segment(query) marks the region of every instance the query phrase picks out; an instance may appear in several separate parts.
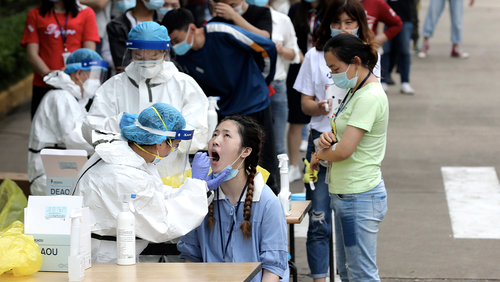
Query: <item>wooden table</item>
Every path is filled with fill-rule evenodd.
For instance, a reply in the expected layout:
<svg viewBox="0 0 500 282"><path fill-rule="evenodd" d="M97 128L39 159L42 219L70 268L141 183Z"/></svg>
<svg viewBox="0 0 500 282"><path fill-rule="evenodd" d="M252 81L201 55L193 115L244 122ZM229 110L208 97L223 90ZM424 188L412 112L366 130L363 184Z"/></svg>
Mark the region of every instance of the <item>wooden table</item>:
<svg viewBox="0 0 500 282"><path fill-rule="evenodd" d="M294 224L300 224L307 213L311 207L312 204L310 200L303 201L291 201L292 205L292 214L286 217L287 222L290 226L289 230L290 236L290 245L291 267L294 268L294 272L296 272L295 263L295 243ZM297 277L296 273L293 273L293 281L295 282L297 281Z"/></svg>
<svg viewBox="0 0 500 282"><path fill-rule="evenodd" d="M243 281L247 282L254 278L262 268L260 263L257 262L253 263L140 263L130 266L122 266L112 263L93 263L91 268L85 271L85 282L106 282L125 281L129 282L170 281L195 281L199 282L224 281L238 282ZM68 282L68 273L56 272L38 272L28 276L15 277L11 273L0 275L0 281L5 282L14 281L33 282L44 281L59 282Z"/></svg>

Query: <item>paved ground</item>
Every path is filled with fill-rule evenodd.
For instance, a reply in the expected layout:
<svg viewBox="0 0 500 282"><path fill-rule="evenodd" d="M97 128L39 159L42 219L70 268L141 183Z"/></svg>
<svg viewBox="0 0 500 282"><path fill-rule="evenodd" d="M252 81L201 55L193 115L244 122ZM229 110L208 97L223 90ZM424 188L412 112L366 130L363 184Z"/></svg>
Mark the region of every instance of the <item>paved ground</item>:
<svg viewBox="0 0 500 282"><path fill-rule="evenodd" d="M451 52L449 13L446 7L431 43L430 56L424 60L413 57L410 82L417 92L414 96L399 95L399 86L392 86L388 92L390 104L390 119L387 152L382 168L388 192L389 212L380 227L378 246L378 263L382 280L386 282L407 281L454 281L500 281L500 241L493 239L454 239L440 167L445 166L491 166L500 169L500 110L500 96L497 92L500 88L499 51L500 41L498 20L500 16L500 0L477 0L474 8L464 7L463 49L468 51L471 56L467 61L449 58ZM25 172L26 168L29 128L29 106L27 102L7 117L0 118L0 171ZM298 281L311 281L305 257L305 238L297 238L297 261L300 276ZM424 20L429 0L422 0L420 19ZM302 192L302 186L298 181L292 184L292 192ZM393 73L393 78L398 81L398 76Z"/></svg>

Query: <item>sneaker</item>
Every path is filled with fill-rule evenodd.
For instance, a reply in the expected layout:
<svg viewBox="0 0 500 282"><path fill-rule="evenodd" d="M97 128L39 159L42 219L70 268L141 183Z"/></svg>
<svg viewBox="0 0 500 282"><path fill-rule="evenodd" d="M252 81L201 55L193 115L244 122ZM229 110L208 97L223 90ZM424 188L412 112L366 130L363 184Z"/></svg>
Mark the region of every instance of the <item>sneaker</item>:
<svg viewBox="0 0 500 282"><path fill-rule="evenodd" d="M289 182L291 183L302 178L301 171L300 173L300 168L298 166L290 165L289 168Z"/></svg>
<svg viewBox="0 0 500 282"><path fill-rule="evenodd" d="M467 52L461 51L459 47L457 46L453 46L452 48L451 57L456 58L464 58L464 59L469 57L469 54Z"/></svg>
<svg viewBox="0 0 500 282"><path fill-rule="evenodd" d="M381 83L381 84L384 91L385 92L389 91L388 90L388 84L384 82Z"/></svg>
<svg viewBox="0 0 500 282"><path fill-rule="evenodd" d="M402 83L401 86L401 93L404 94L414 94L414 90L409 83Z"/></svg>
<svg viewBox="0 0 500 282"><path fill-rule="evenodd" d="M422 46L419 52L418 53L418 57L421 58L426 58L427 56L427 55L429 48L429 43L424 41L422 44Z"/></svg>
<svg viewBox="0 0 500 282"><path fill-rule="evenodd" d="M308 140L303 140L301 141L300 150L302 152L306 152L308 147Z"/></svg>

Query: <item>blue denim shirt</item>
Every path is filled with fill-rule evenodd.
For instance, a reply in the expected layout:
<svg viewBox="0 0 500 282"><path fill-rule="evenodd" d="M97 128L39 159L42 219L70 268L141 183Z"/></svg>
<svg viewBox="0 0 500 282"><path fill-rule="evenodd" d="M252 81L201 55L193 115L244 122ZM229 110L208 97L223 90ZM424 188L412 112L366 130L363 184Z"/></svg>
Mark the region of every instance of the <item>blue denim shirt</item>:
<svg viewBox="0 0 500 282"><path fill-rule="evenodd" d="M181 238L177 246L181 253L180 257L195 262L223 262L223 246L221 246L221 236L220 232L221 226L224 249L228 245L225 257L225 262L261 262L263 268L283 278L279 281L289 281L289 275L287 257L287 231L285 215L281 204L270 188L263 183L262 177L258 174L255 178L255 186L250 221L252 225L251 237L244 238L240 226L243 221L243 209L246 191L236 212L236 204L234 207L220 189L219 198L214 200L214 216L216 221L212 230L207 225L208 214L200 226ZM262 270L252 281L255 282L262 280ZM231 237L228 243L231 226L236 219ZM220 208L220 216L218 211Z"/></svg>

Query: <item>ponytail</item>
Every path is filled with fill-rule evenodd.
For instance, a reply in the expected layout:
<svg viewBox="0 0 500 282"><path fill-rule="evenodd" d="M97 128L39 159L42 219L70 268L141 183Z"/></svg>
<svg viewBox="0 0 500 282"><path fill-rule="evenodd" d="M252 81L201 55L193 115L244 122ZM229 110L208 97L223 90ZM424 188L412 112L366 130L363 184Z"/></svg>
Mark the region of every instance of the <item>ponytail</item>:
<svg viewBox="0 0 500 282"><path fill-rule="evenodd" d="M349 34L339 34L332 38L325 44L324 51L327 52L331 52L341 61L347 64L351 64L353 58L357 56L361 59L361 64L367 68L372 72L377 63L378 59L378 53L377 49L378 45L372 41L364 42L359 38L353 35Z"/></svg>

